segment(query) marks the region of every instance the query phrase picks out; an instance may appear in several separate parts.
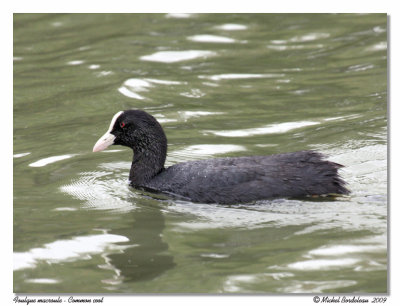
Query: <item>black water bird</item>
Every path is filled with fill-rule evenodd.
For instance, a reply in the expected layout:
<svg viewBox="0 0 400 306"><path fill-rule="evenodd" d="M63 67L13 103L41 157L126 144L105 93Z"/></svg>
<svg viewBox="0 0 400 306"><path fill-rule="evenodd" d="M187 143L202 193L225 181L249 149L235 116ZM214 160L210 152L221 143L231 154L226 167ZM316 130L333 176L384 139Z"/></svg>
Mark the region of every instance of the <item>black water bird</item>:
<svg viewBox="0 0 400 306"><path fill-rule="evenodd" d="M255 156L219 158L184 162L165 168L164 165L167 153L167 138L161 126L154 117L142 110L127 110L116 113L111 122L109 129L97 142L93 148L93 152L101 151L111 145L122 145L132 148L134 153L129 176L130 184L135 188L142 189L153 192L158 192L194 202L229 204L250 202L259 200L283 197L287 198L313 196L349 194L349 190L345 188L345 183L338 174L338 170L342 165L325 160L323 154L313 151L303 151L265 156Z"/></svg>

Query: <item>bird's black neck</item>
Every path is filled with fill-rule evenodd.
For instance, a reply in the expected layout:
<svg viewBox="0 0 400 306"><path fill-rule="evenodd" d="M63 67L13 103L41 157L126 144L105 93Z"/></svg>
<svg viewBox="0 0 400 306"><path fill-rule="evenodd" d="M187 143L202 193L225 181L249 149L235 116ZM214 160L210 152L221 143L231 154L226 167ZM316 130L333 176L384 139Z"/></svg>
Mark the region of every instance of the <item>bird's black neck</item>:
<svg viewBox="0 0 400 306"><path fill-rule="evenodd" d="M141 187L139 186L143 186L164 169L164 165L166 157L167 149L167 143L164 135L164 139L160 140L149 141L145 144L138 144L133 147L134 154L131 168L129 178L131 185Z"/></svg>

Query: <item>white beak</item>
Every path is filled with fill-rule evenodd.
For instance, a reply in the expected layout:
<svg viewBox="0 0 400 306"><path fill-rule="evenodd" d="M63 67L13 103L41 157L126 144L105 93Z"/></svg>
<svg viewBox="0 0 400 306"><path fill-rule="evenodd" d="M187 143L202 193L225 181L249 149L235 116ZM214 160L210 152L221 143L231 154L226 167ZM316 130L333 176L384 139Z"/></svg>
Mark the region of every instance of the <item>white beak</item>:
<svg viewBox="0 0 400 306"><path fill-rule="evenodd" d="M116 137L112 134L108 132L106 132L96 143L93 148L93 152L97 152L102 151L108 147L109 146L113 144Z"/></svg>
<svg viewBox="0 0 400 306"><path fill-rule="evenodd" d="M93 152L97 152L101 151L105 149L109 146L113 144L116 137L114 135L110 133L112 130L114 126L115 122L119 116L124 112L121 111L117 113L116 113L112 119L108 130L96 143L93 148Z"/></svg>

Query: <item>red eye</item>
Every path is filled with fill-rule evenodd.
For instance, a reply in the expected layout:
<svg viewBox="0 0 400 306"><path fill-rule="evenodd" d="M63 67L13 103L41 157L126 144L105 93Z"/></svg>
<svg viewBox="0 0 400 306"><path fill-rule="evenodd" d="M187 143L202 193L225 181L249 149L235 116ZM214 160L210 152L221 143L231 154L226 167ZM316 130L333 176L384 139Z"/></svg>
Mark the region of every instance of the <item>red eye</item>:
<svg viewBox="0 0 400 306"><path fill-rule="evenodd" d="M121 122L120 125L121 128L124 128L125 127L125 123L123 122Z"/></svg>

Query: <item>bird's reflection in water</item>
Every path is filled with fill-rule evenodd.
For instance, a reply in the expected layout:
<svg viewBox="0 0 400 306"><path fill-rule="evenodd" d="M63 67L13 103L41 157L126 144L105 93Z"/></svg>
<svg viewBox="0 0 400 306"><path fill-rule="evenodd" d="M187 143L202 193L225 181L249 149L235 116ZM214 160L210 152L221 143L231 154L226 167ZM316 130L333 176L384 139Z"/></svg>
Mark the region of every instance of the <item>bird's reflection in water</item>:
<svg viewBox="0 0 400 306"><path fill-rule="evenodd" d="M122 253L112 254L107 256L110 264L119 271L118 279L124 283L150 280L160 276L166 271L174 267L173 257L168 254L168 244L163 241L162 234L165 227L165 220L160 207L160 202L156 203L151 199L142 198L138 204L137 198L135 202L136 209L130 213L124 216L132 221L131 226L126 228L112 231L113 234L123 235L130 240L127 244L135 246L125 248Z"/></svg>

